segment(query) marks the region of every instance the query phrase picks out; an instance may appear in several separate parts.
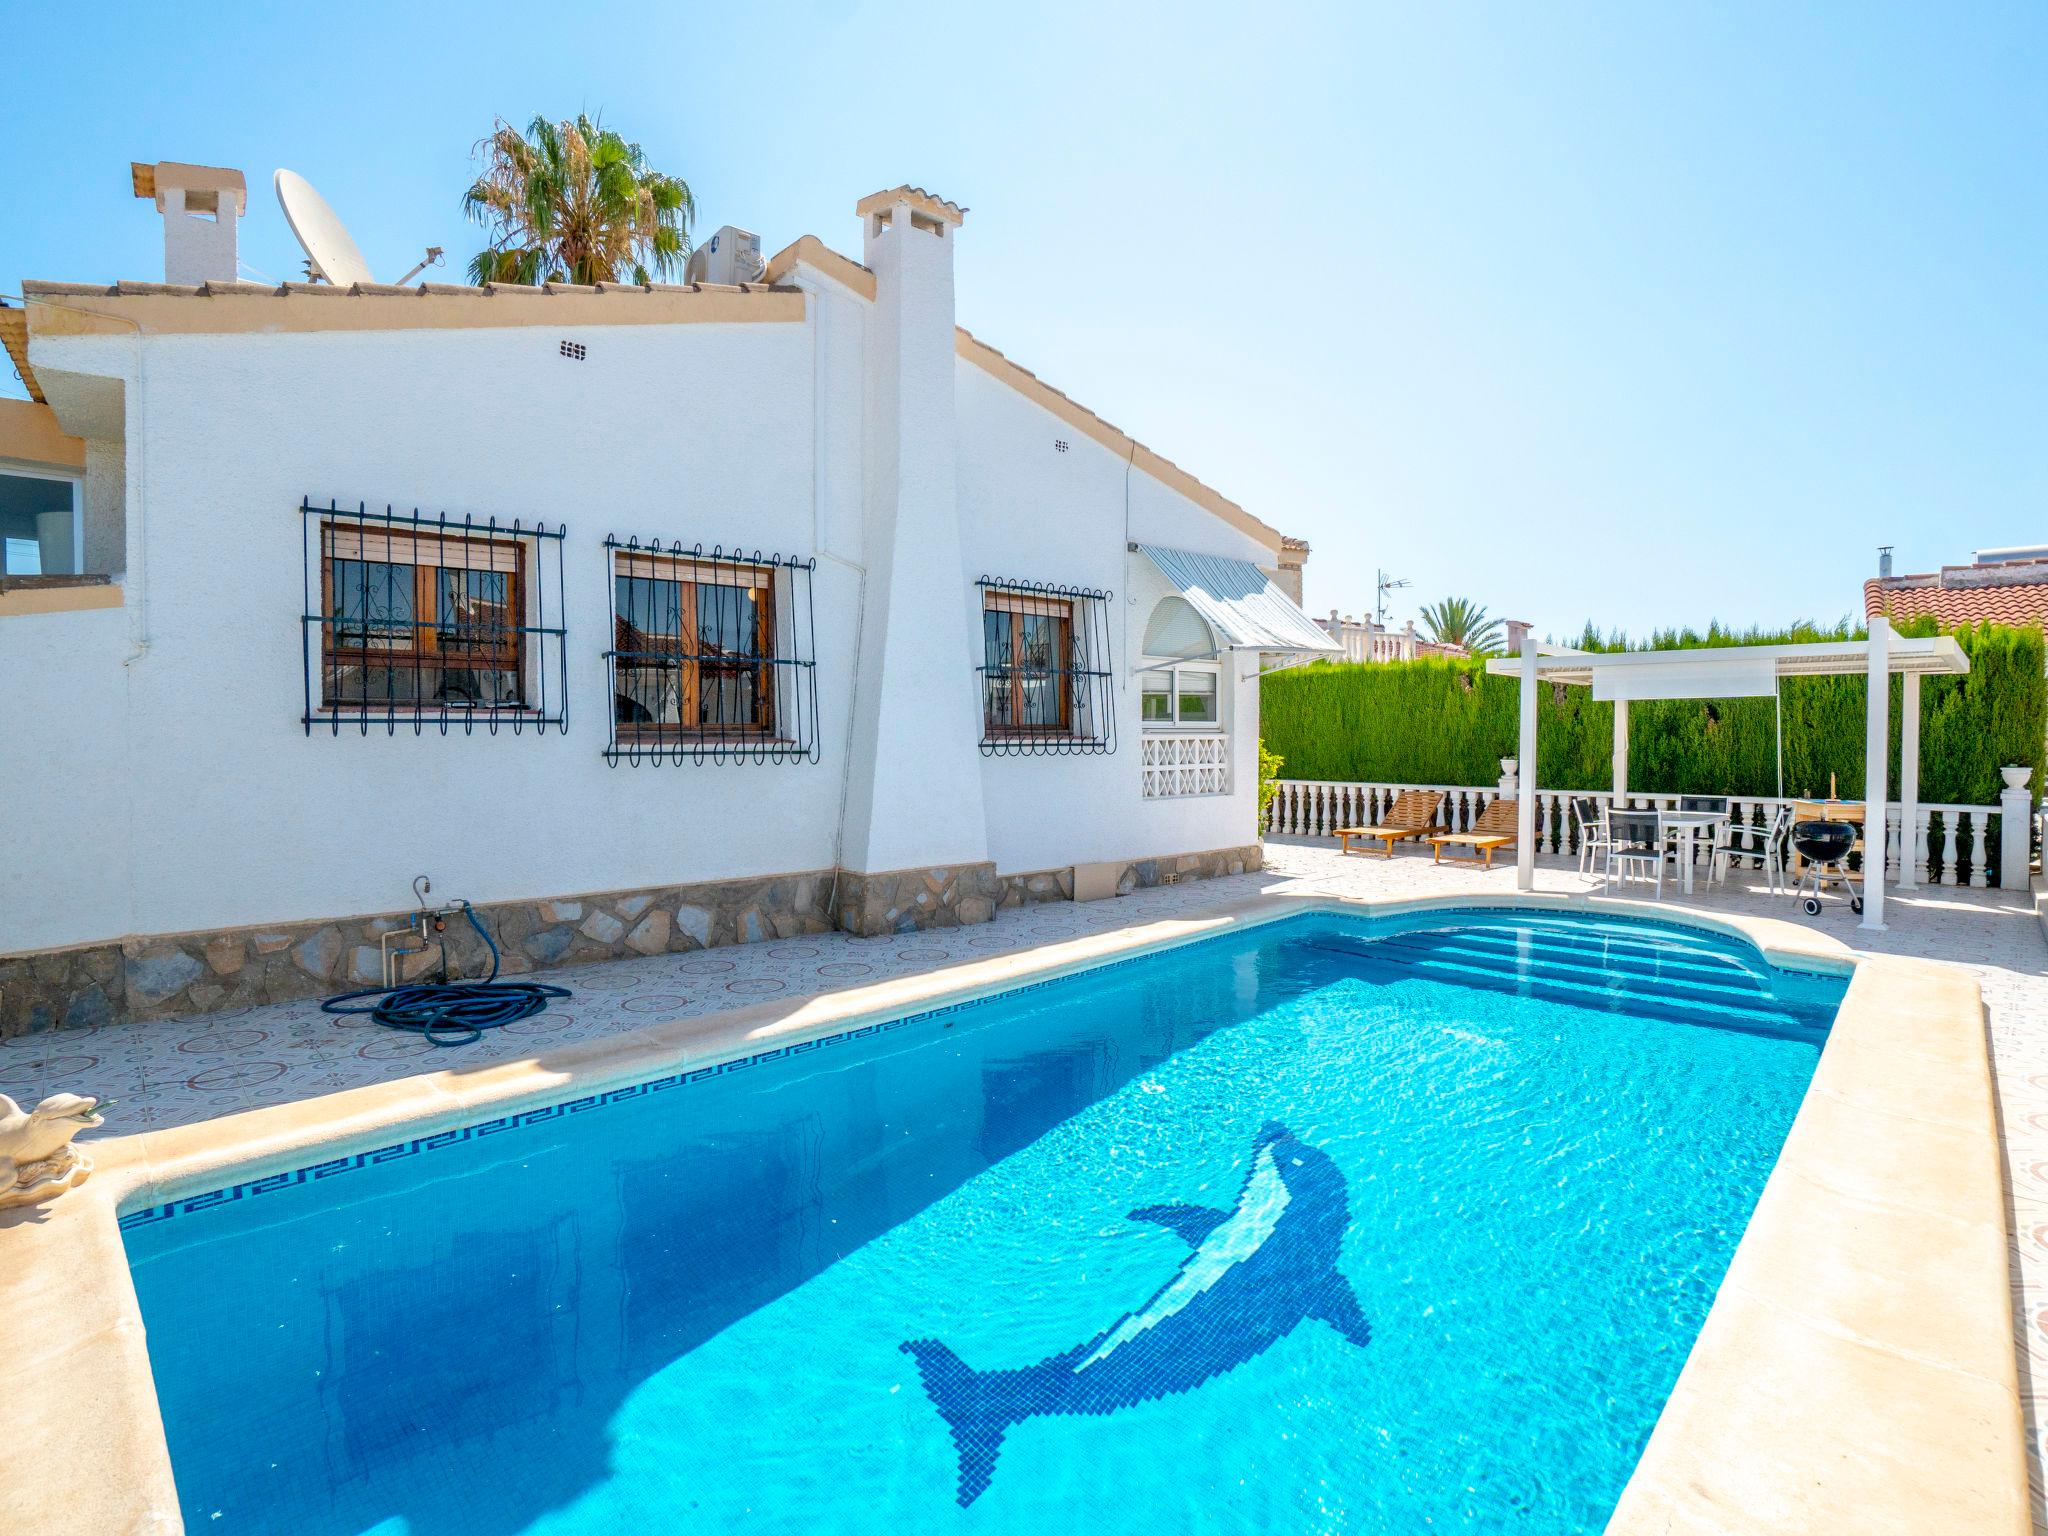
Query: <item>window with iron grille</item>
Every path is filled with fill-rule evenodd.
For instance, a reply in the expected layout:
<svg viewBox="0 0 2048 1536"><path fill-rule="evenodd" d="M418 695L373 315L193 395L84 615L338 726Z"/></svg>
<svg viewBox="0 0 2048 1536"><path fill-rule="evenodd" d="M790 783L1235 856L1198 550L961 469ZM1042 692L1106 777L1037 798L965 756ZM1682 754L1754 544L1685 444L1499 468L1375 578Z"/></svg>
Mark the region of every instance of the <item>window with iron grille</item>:
<svg viewBox="0 0 2048 1536"><path fill-rule="evenodd" d="M983 607L983 661L980 668L985 721L980 746L985 755L1058 755L1114 752L1115 724L1108 666L1108 591L986 577L979 581Z"/></svg>
<svg viewBox="0 0 2048 1536"><path fill-rule="evenodd" d="M301 504L305 575L303 620L304 729L411 730L543 730L566 727L565 629L546 620L561 609L563 529L542 525L367 511Z"/></svg>
<svg viewBox="0 0 2048 1536"><path fill-rule="evenodd" d="M610 762L817 761L819 756L814 623L810 583L816 561L769 554L606 539L611 568L613 648L606 653L612 694Z"/></svg>

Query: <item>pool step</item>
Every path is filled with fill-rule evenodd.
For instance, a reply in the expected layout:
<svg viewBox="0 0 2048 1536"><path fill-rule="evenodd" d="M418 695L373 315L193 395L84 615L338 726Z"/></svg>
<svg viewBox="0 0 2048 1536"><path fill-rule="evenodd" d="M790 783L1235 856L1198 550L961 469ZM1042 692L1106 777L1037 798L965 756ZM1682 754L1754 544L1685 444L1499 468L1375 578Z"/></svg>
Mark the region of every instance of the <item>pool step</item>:
<svg viewBox="0 0 2048 1536"><path fill-rule="evenodd" d="M1630 954L1602 955L1555 947L1537 938L1527 945L1506 939L1469 937L1459 931L1443 933L1415 933L1392 936L1377 943L1404 956L1439 957L1570 979L1598 976L1640 981L1676 991L1731 998L1769 998L1771 990L1764 978L1735 966L1706 966L1684 953L1649 959Z"/></svg>
<svg viewBox="0 0 2048 1536"><path fill-rule="evenodd" d="M1745 977L1756 974L1709 936L1685 934L1674 929L1671 941L1644 938L1639 931L1565 928L1500 923L1464 925L1449 929L1419 929L1416 933L1449 933L1470 941L1513 945L1519 948L1526 944L1596 956L1608 961L1624 959L1649 961L1666 966L1683 964Z"/></svg>
<svg viewBox="0 0 2048 1536"><path fill-rule="evenodd" d="M1646 969L1639 956L1615 966L1597 952L1554 948L1542 959L1530 959L1520 944L1504 945L1497 930L1488 942L1473 943L1469 930L1417 930L1373 939L1328 935L1309 942L1316 948L1345 955L1357 964L1359 978L1385 984L1421 978L1629 1016L1779 1036L1794 1034L1807 1038L1827 1024L1827 1013L1773 996L1763 978L1736 965L1726 970L1706 967L1717 979L1678 979L1686 961L1703 957L1677 953L1663 972ZM1555 930L1507 929L1517 940L1547 938Z"/></svg>

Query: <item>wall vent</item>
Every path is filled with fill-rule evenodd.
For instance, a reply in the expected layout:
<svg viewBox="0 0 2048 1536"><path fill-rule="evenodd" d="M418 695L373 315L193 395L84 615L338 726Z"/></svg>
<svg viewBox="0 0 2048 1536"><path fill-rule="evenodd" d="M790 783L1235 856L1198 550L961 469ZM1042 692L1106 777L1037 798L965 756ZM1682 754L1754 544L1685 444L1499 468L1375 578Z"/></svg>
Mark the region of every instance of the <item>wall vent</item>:
<svg viewBox="0 0 2048 1536"><path fill-rule="evenodd" d="M584 343L566 340L562 340L559 347L562 358L579 361L585 360L587 355L587 349Z"/></svg>

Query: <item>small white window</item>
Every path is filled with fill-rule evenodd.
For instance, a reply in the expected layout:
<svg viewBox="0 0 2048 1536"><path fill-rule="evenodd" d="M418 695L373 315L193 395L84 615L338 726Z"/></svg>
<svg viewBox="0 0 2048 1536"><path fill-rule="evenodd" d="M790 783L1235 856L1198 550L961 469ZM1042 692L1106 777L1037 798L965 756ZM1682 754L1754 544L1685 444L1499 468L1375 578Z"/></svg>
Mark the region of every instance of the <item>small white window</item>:
<svg viewBox="0 0 2048 1536"><path fill-rule="evenodd" d="M1212 666L1189 664L1174 666L1153 665L1142 674L1141 722L1148 727L1183 726L1214 728L1221 725L1218 670Z"/></svg>

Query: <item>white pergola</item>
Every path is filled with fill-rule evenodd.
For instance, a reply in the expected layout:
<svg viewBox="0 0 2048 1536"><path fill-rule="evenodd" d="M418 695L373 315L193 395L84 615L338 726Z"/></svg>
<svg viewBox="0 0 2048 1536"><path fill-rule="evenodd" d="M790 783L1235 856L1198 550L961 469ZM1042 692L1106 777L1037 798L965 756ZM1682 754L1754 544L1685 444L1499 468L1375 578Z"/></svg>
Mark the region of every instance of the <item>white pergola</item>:
<svg viewBox="0 0 2048 1536"><path fill-rule="evenodd" d="M1559 650L1525 639L1521 656L1489 660L1488 672L1521 678L1517 864L1520 889L1534 888L1538 683L1591 686L1596 699L1614 701L1613 791L1618 805L1627 797L1628 703L1632 700L1777 696L1780 679L1799 676L1864 674L1869 682L1866 721L1866 863L1864 929L1883 929L1883 876L1888 794L1889 676L1902 676L1901 854L1897 884L1910 890L1915 884L1911 840L1918 813L1920 677L1968 673L1969 661L1953 637L1906 638L1893 635L1887 617L1870 618L1868 640L1605 653Z"/></svg>

